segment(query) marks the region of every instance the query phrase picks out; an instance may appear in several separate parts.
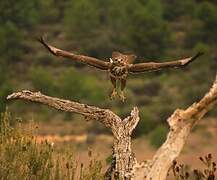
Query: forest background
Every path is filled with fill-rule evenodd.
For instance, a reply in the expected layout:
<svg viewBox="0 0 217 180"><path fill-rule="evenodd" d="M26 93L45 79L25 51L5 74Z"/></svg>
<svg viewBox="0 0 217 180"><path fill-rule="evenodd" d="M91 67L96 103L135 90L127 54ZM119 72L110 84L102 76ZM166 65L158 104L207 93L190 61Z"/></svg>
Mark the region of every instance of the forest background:
<svg viewBox="0 0 217 180"><path fill-rule="evenodd" d="M167 132L166 118L177 108L185 108L202 97L211 85L214 79L217 67L217 2L205 0L184 0L180 1L170 0L117 0L113 1L105 0L30 0L1 0L0 6L0 112L4 112L6 107L6 97L10 92L26 89L37 91L49 95L111 109L122 117L127 116L134 105L139 107L141 120L134 133L134 137L139 137L143 135L150 137L152 146L159 146L164 139ZM133 53L137 55L137 62L146 62L150 61L163 62L193 55L200 50L206 54L184 69L174 69L130 75L127 82L126 95L128 100L124 104L118 100L110 101L109 96L112 87L107 74L90 67L67 60L57 58L48 53L35 39L41 35L45 36L49 43L62 49L99 58L108 61L112 51L119 51L125 53ZM87 133L93 135L111 133L101 125L95 122L87 123L78 115L59 112L42 106L17 102L9 105L9 109L13 115L26 121L32 119L38 122L52 122L62 120L67 124L72 123L75 127L69 132L73 134ZM217 110L215 110L207 116L216 118Z"/></svg>

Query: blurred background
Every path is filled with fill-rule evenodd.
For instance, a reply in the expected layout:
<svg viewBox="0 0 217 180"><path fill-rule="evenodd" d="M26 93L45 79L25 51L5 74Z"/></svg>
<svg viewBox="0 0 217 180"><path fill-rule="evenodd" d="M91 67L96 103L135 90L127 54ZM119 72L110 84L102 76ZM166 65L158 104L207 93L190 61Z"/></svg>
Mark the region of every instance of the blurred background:
<svg viewBox="0 0 217 180"><path fill-rule="evenodd" d="M134 133L135 141L134 145L138 156L144 157L144 149L149 154L153 154L154 148L159 146L164 140L168 129L166 120L176 108L186 108L194 102L200 99L210 87L215 77L217 66L217 2L209 0L184 0L180 1L170 0L118 0L112 1L104 0L20 0L0 0L0 111L4 113L6 106L5 97L11 92L26 89L34 91L40 91L45 94L110 109L122 117L126 117L134 106L138 106L140 110L140 122ZM80 151L92 147L101 150L102 146L99 137L105 144L104 149L105 153L110 154L112 140L110 131L97 122L87 122L79 115L60 112L37 104L22 102L14 102L7 105L13 116L25 122L32 120L38 124L37 135L43 137L48 137L59 142L71 141ZM36 38L43 35L49 43L59 48L109 61L112 51L117 51L136 54L138 57L136 62L145 62L152 61L161 62L177 59L194 55L197 51L202 51L206 54L183 69L173 69L147 73L130 75L127 82L126 92L127 100L124 104L117 100L110 101L109 97L112 87L107 74L91 67L76 63L70 60L54 57L37 42ZM185 153L194 151L200 153L210 151L217 151L217 145L212 144L217 140L217 109L215 108L195 129L190 139ZM202 142L206 145L201 147Z"/></svg>

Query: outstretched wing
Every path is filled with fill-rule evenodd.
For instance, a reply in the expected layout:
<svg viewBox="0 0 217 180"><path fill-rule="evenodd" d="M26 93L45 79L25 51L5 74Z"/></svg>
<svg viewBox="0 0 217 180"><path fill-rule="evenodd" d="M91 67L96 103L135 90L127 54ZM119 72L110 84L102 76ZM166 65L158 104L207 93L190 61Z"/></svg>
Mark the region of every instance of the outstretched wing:
<svg viewBox="0 0 217 180"><path fill-rule="evenodd" d="M132 72L137 73L141 72L150 71L160 70L164 68L181 68L186 66L204 53L200 52L195 55L195 56L187 58L174 61L161 63L150 62L146 63L140 63L134 64L129 67L129 71Z"/></svg>
<svg viewBox="0 0 217 180"><path fill-rule="evenodd" d="M92 57L81 55L74 54L67 51L62 50L52 46L48 44L44 41L43 37L39 37L41 38L38 38L38 41L54 55L57 56L61 57L65 57L73 60L79 62L93 66L102 70L107 70L109 67L109 62L106 62L102 60L97 59Z"/></svg>

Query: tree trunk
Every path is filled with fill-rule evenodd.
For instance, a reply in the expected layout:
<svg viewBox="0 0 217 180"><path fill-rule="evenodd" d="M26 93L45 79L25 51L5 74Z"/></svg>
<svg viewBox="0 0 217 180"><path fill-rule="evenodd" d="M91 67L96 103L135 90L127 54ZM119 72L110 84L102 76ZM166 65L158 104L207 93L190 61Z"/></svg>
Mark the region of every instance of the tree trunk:
<svg viewBox="0 0 217 180"><path fill-rule="evenodd" d="M131 139L130 134L126 131L124 131L123 127L121 127L119 132L118 136L114 138L114 156L116 164L115 167L115 174L118 174L118 176L124 178L126 174L130 173L133 167L136 162L136 160L131 148Z"/></svg>
<svg viewBox="0 0 217 180"><path fill-rule="evenodd" d="M123 120L118 116L108 109L104 109L75 102L52 97L46 96L39 92L23 91L11 94L6 98L9 100L22 99L43 104L62 111L78 113L82 115L87 119L96 120L104 124L106 127L111 128L114 137L113 154L113 162L111 166L106 172L105 179L110 179L113 177L119 179L129 179L140 180L144 179L149 180L165 180L167 176L168 171L171 166L173 161L178 157L183 147L192 128L208 111L212 109L217 102L217 75L216 80L210 90L199 102L194 104L185 110L176 110L168 120L170 129L165 142L157 151L152 160L145 161L141 163L137 163L131 148L131 137L132 133L139 121L139 112L136 107L132 110L131 115Z"/></svg>

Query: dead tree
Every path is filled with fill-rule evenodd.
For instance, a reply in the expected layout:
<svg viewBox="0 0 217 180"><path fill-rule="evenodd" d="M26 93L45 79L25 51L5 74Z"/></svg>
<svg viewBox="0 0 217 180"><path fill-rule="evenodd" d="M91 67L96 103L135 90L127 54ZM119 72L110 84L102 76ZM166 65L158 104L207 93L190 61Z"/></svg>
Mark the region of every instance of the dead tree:
<svg viewBox="0 0 217 180"><path fill-rule="evenodd" d="M110 110L87 105L76 102L61 99L44 95L39 92L32 92L26 90L9 95L6 99L10 100L20 99L40 103L52 107L58 110L80 114L89 120L96 120L104 124L106 127L111 128L114 138L113 151L114 167L110 167L106 174L105 179L111 179L112 174L119 179L135 179L140 180L144 179L151 180L165 180L167 176L168 171L171 166L173 161L178 157L183 147L192 128L208 111L212 109L217 102L217 75L216 79L209 91L199 102L195 103L186 109L187 110L177 109L168 119L168 123L170 127L170 130L164 143L157 151L153 158L142 163L138 163L132 151L131 144L131 135L139 121L139 111L137 107L133 109L130 116L122 119Z"/></svg>

